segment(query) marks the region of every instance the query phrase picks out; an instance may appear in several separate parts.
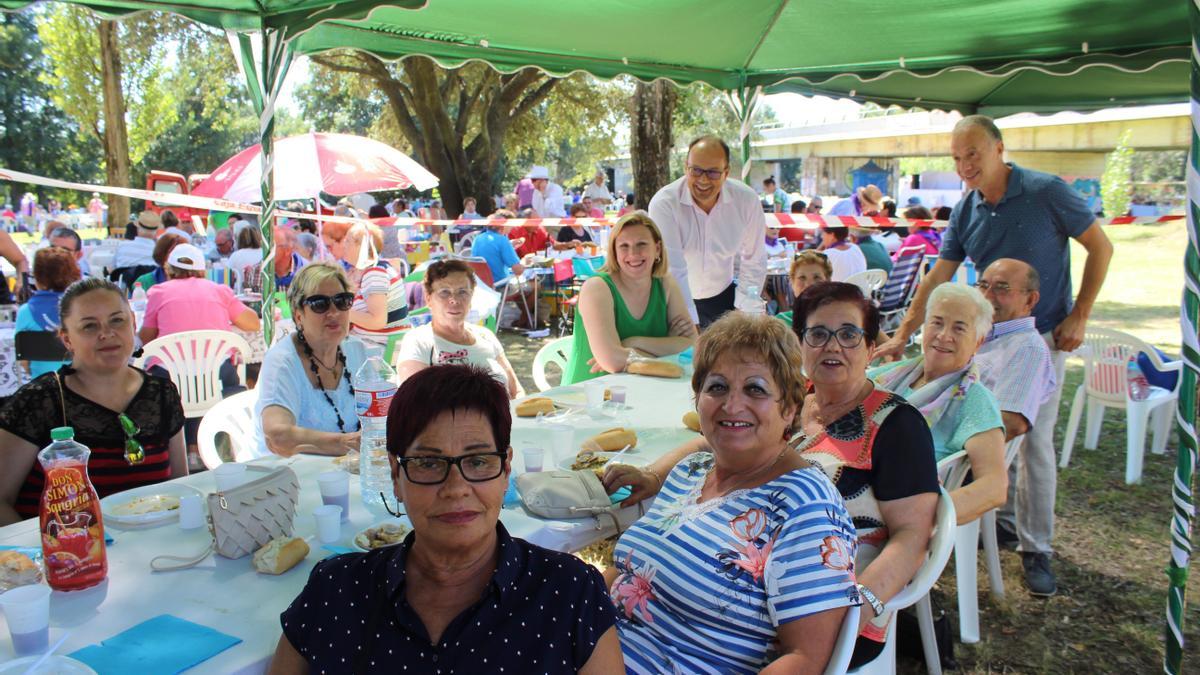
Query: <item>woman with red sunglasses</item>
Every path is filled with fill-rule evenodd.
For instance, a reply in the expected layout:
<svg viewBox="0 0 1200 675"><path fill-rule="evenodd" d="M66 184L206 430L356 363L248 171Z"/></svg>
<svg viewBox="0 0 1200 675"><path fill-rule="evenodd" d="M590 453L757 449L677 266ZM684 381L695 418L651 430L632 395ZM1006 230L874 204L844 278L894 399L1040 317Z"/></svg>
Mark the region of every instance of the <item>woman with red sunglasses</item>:
<svg viewBox="0 0 1200 675"><path fill-rule="evenodd" d="M348 336L354 296L347 277L340 267L329 263L311 263L296 273L287 295L297 332L276 343L265 355L257 387L259 396L255 411L259 424L256 428L261 453L288 456L298 453L342 455L358 447L360 435L351 377L367 358L362 342Z"/></svg>

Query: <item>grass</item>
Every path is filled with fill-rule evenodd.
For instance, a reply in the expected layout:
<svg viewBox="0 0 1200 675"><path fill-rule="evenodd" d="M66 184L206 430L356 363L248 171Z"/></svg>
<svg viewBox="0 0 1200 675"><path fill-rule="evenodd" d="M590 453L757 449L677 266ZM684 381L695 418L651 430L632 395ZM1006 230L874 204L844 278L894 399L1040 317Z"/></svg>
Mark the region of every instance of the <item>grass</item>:
<svg viewBox="0 0 1200 675"><path fill-rule="evenodd" d="M1164 572L1169 556L1169 524L1173 513L1170 493L1177 443L1173 438L1165 455L1146 454L1142 484L1132 486L1124 484L1125 426L1122 411L1108 411L1096 451L1082 450L1082 428L1068 469L1059 471L1054 567L1059 581L1059 595L1045 600L1032 598L1025 590L1019 554L1000 552L1006 593L1003 599L993 598L986 588L986 574L981 555L979 575L984 587L980 594L981 642L954 646L961 673L1148 673L1162 670L1167 580ZM1115 255L1091 319L1092 324L1131 332L1173 355L1179 353L1179 299L1183 286L1182 260L1187 234L1182 221L1153 226L1110 227L1106 231L1115 244ZM530 367L540 342L505 333L501 338L527 390L532 390ZM948 615L957 641L956 590L952 560L935 589L935 601ZM1069 361L1055 439L1061 444L1072 396L1083 375L1079 361ZM1185 644L1200 645L1200 611L1194 601L1186 610ZM1072 261L1076 290L1082 273L1083 251L1073 244ZM901 658L900 673L923 673L924 665ZM1200 584L1191 582L1189 598L1199 598ZM1198 659L1187 653L1185 667Z"/></svg>

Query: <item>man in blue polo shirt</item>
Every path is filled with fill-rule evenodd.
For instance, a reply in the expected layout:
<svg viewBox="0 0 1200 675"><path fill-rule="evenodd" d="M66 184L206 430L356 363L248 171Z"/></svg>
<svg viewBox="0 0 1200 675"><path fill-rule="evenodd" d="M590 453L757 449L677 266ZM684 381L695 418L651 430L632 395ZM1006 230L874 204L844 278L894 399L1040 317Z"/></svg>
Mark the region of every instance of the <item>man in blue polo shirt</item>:
<svg viewBox="0 0 1200 675"><path fill-rule="evenodd" d="M1036 425L1027 434L1019 456L1019 476L1032 476L1038 485L1029 487L1048 494L1044 502L1053 507L1056 487L1053 434L1057 421L1066 353L1082 345L1086 323L1105 278L1113 248L1083 198L1060 178L1004 162L1002 134L990 118L976 114L963 118L952 131L951 148L957 172L969 191L954 208L937 263L923 279L917 293L896 334L876 349L876 356L891 357L902 354L905 344L924 319L927 298L936 286L952 279L959 265L969 256L980 270L1003 258L1013 258L1031 265L1041 278L1041 297L1033 311L1037 329L1051 349L1058 387L1038 411ZM1053 513L1037 520L1045 524L1037 532L1018 527L1026 584L1033 595L1048 596L1056 593L1056 579L1050 567ZM1072 302L1069 242L1073 237L1087 252L1080 290Z"/></svg>

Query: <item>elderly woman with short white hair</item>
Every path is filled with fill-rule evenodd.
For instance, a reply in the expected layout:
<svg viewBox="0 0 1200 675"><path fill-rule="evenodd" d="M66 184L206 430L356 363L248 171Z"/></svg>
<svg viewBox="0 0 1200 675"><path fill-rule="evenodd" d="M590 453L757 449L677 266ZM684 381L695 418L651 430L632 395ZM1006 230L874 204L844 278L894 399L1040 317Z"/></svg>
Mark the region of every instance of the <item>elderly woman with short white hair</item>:
<svg viewBox="0 0 1200 675"><path fill-rule="evenodd" d="M1003 505L1006 501L1008 478L1004 463L1005 441L1003 422L995 396L981 382L973 357L991 329L994 308L976 288L955 284L941 284L930 294L922 335L922 355L870 369L867 374L881 386L902 396L921 411L931 429L937 461L959 451L966 450L972 469L973 481L951 493L960 524L972 521L991 509Z"/></svg>

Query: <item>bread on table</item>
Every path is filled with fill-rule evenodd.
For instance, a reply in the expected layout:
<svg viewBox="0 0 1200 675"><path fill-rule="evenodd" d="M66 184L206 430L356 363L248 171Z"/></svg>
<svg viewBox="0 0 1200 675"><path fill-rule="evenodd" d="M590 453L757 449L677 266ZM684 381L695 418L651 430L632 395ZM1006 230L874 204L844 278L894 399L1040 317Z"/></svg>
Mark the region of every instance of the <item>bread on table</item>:
<svg viewBox="0 0 1200 675"><path fill-rule="evenodd" d="M21 586L41 583L41 572L39 568L30 557L17 551L6 550L0 552L0 592Z"/></svg>
<svg viewBox="0 0 1200 675"><path fill-rule="evenodd" d="M600 433L584 442L581 447L585 450L615 452L623 449L627 446L631 448L636 447L638 439L635 430L623 428L613 428Z"/></svg>
<svg viewBox="0 0 1200 675"><path fill-rule="evenodd" d="M628 373L649 376L668 378L680 378L683 374L683 370L679 365L667 361L651 360L632 360L627 366L626 370Z"/></svg>
<svg viewBox="0 0 1200 675"><path fill-rule="evenodd" d="M553 400L547 397L531 397L518 402L516 406L516 412L518 417L535 417L540 414L552 414L555 410L555 406Z"/></svg>
<svg viewBox="0 0 1200 675"><path fill-rule="evenodd" d="M282 574L296 565L306 557L309 551L309 546L303 539L292 537L280 537L271 541L254 553L253 558L254 567L259 573L275 575Z"/></svg>
<svg viewBox="0 0 1200 675"><path fill-rule="evenodd" d="M696 432L701 432L699 413L695 411L688 411L683 416L682 421L685 427Z"/></svg>

